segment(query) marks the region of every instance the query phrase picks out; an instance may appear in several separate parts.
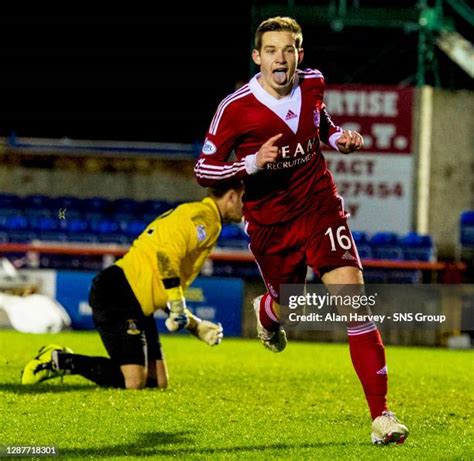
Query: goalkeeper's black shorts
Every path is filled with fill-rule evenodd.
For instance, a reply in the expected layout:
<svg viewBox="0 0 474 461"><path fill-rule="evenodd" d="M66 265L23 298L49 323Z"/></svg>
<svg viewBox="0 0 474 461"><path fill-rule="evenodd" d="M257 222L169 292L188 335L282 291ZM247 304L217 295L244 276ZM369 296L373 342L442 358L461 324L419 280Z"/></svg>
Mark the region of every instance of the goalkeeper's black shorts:
<svg viewBox="0 0 474 461"><path fill-rule="evenodd" d="M100 272L93 280L89 295L89 303L92 308L94 324L111 359L119 365L131 364L146 365L147 361L162 360L161 346L154 316L145 316L128 282L122 269L115 264Z"/></svg>

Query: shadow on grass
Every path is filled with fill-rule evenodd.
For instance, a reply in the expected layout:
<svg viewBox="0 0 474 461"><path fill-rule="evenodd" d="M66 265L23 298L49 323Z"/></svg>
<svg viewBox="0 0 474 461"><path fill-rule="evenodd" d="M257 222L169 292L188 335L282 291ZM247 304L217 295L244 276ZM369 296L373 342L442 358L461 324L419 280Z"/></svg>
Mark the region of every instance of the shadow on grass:
<svg viewBox="0 0 474 461"><path fill-rule="evenodd" d="M160 455L166 456L187 455L209 455L227 453L241 453L257 451L260 452L291 449L295 449L337 447L360 445L360 446L367 445L366 443L342 442L318 442L303 444L294 444L280 443L265 445L234 446L222 448L197 448L192 447L194 441L190 439L191 432L181 432L172 433L168 432L155 432L143 434L136 443L109 445L93 448L64 448L58 447L58 451L59 457L74 458L91 458L128 456L135 457L148 457ZM185 444L192 446L182 447L173 447L170 445ZM269 452L267 456L272 456Z"/></svg>
<svg viewBox="0 0 474 461"><path fill-rule="evenodd" d="M0 383L0 392L6 392L18 394L34 394L55 393L59 393L77 391L90 391L98 388L98 386L94 384L71 384L63 385L59 382L56 384L43 384L25 385L13 383Z"/></svg>

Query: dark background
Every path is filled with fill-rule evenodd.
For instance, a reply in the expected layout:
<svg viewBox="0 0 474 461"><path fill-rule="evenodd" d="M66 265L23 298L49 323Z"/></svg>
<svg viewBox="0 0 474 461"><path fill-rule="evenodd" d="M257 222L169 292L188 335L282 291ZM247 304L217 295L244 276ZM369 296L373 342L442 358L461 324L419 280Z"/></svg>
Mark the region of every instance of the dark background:
<svg viewBox="0 0 474 461"><path fill-rule="evenodd" d="M228 2L218 9L203 2L191 9L180 3L161 11L136 7L100 11L91 8L74 11L52 11L5 12L0 18L0 57L2 64L0 79L0 136L10 135L61 138L127 140L188 143L201 141L219 101L234 90L237 82L248 80L250 71L251 15L250 3L238 1L230 11ZM313 27L303 24L305 56L304 66L315 67L322 71L328 83L372 83L412 85L416 84L417 35L414 31L350 28L336 34L329 26ZM474 89L471 78L437 50L442 86L449 89L464 88ZM351 2L368 6L405 6L416 5L416 1L381 2L369 1ZM467 26L460 21L460 32ZM312 2L324 5L329 2Z"/></svg>

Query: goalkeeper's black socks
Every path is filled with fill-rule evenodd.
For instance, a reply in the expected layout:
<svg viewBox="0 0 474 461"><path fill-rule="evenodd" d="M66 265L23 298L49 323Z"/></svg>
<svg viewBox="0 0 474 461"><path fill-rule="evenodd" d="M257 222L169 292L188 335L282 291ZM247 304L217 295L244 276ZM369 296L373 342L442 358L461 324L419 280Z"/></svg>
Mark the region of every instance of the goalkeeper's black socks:
<svg viewBox="0 0 474 461"><path fill-rule="evenodd" d="M113 363L111 359L103 357L99 357L87 356L76 354L67 353L62 351L54 351L57 353L53 355L53 362L58 370L65 370L67 374L75 374L80 375L102 387L106 387L125 388L125 381L122 373L119 367Z"/></svg>

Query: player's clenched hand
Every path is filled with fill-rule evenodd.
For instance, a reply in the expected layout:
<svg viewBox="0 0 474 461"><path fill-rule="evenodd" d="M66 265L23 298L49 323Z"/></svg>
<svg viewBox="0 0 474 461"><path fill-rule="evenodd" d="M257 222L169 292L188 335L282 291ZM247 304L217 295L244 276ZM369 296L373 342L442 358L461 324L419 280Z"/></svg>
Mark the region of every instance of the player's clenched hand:
<svg viewBox="0 0 474 461"><path fill-rule="evenodd" d="M340 152L344 154L348 154L361 149L364 143L362 135L355 131L348 130L344 130L339 138L336 142L337 147Z"/></svg>
<svg viewBox="0 0 474 461"><path fill-rule="evenodd" d="M279 147L274 145L275 142L282 137L282 133L280 133L270 138L263 144L259 150L256 155L256 165L260 170L268 163L275 161L278 156L279 152Z"/></svg>
<svg viewBox="0 0 474 461"><path fill-rule="evenodd" d="M205 320L201 320L196 327L192 330L190 330L191 333L209 345L212 346L218 345L222 341L223 335L223 328L220 322L216 324L212 322Z"/></svg>

